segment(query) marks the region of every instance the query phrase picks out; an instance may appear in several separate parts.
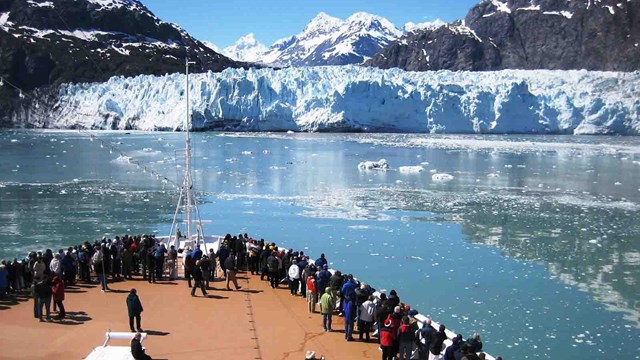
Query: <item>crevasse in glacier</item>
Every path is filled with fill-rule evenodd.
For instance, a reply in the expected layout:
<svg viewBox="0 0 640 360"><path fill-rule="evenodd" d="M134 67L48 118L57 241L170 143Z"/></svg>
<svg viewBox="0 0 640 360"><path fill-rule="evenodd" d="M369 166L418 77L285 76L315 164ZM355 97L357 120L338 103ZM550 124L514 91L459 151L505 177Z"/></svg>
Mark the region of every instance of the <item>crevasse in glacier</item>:
<svg viewBox="0 0 640 360"><path fill-rule="evenodd" d="M508 70L493 72L407 72L397 69L384 70L355 66L329 66L282 69L228 69L220 73L191 74L190 79L190 92L193 128L248 131L342 131L483 133L640 134L640 73L590 72L586 71ZM185 111L185 77L181 73L162 76L115 77L104 83L62 85L57 102L46 120L39 119L44 126L56 128L74 127L155 130L176 130L184 127Z"/></svg>

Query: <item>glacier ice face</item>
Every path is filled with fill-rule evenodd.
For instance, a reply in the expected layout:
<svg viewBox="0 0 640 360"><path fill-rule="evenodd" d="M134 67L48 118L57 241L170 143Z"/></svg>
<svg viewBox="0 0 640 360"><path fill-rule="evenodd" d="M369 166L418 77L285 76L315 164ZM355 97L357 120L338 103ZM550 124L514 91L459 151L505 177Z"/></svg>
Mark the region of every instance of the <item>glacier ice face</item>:
<svg viewBox="0 0 640 360"><path fill-rule="evenodd" d="M190 92L193 128L248 131L336 131L474 133L549 133L572 134L640 134L640 73L590 72L585 71L511 70L492 72L407 72L397 69L384 70L355 66L293 68L280 70L266 69L228 69L220 73L211 72L190 75ZM73 127L154 130L182 130L186 118L185 77L181 73L162 76L115 77L104 83L84 84L65 84L60 89L57 101L45 119L38 118L41 111L31 111L29 121L50 128L69 128Z"/></svg>

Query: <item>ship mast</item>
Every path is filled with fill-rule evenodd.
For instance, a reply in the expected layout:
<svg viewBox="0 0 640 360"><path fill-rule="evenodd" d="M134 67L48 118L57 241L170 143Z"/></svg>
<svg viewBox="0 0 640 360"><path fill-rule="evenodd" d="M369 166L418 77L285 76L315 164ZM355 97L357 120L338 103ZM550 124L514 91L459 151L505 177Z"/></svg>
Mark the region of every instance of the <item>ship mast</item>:
<svg viewBox="0 0 640 360"><path fill-rule="evenodd" d="M180 239L175 237L175 231L179 229L178 216L182 207L186 217L186 240L185 245L199 245L200 241L204 239L202 223L197 205L193 197L193 187L191 163L191 141L190 137L191 119L189 93L189 65L196 62L190 62L187 57L185 60L186 87L185 91L186 95L186 114L184 126L185 136L185 170L184 177L169 237L169 243L175 245L178 249L180 246ZM194 221L196 226L195 235L193 230ZM195 210L196 219L194 219L194 212Z"/></svg>

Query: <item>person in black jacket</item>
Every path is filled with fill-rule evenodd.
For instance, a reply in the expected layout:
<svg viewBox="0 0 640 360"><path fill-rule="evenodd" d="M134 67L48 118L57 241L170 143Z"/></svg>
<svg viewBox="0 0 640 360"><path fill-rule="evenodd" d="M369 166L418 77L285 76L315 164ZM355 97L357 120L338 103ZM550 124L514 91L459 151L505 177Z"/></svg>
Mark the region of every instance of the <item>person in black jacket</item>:
<svg viewBox="0 0 640 360"><path fill-rule="evenodd" d="M197 288L200 288L202 292L203 296L208 296L208 295L204 286L203 276L202 271L201 264L201 260L197 260L194 267L193 266L193 271L192 275L194 279L195 282L193 288L192 286L191 295L196 297L195 293Z"/></svg>
<svg viewBox="0 0 640 360"><path fill-rule="evenodd" d="M141 335L138 331L134 336L131 341L131 353L134 359L139 360L149 360L153 359L150 356L146 354L144 349L143 349L140 341L141 337Z"/></svg>
<svg viewBox="0 0 640 360"><path fill-rule="evenodd" d="M143 308L138 296L137 297L137 292L135 288L131 288L129 296L128 294L126 301L128 311L129 321L130 328L131 332L134 332L134 319L135 317L138 332L142 332L141 325L141 312L143 312Z"/></svg>
<svg viewBox="0 0 640 360"><path fill-rule="evenodd" d="M46 320L51 322L50 309L50 305L53 292L52 293L51 281L49 276L45 276L44 280L35 284L34 287L34 293L38 300L37 313L38 317L41 322L44 321L42 317L42 308L44 305L46 312Z"/></svg>
<svg viewBox="0 0 640 360"><path fill-rule="evenodd" d="M445 325L440 325L439 330L436 332L431 333L429 352L434 356L439 356L443 349L443 344L446 339L445 329Z"/></svg>
<svg viewBox="0 0 640 360"><path fill-rule="evenodd" d="M481 343L479 332L478 334L477 332L473 334L472 338L467 341L467 345L468 343L471 351L471 352L476 353L480 352L482 349L482 341Z"/></svg>

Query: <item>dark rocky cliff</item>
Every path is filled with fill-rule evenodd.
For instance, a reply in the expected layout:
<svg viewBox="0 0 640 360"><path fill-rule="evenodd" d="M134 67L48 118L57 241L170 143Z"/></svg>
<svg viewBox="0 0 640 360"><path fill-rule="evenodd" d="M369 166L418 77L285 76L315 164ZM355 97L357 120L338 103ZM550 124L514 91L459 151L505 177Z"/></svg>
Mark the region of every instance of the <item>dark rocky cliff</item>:
<svg viewBox="0 0 640 360"><path fill-rule="evenodd" d="M509 69L577 69L619 71L631 71L640 70L640 1L636 0L483 0L469 11L465 19L434 29L415 32L397 41L377 54L366 64L381 68L399 67L406 70L419 71L447 69L475 71Z"/></svg>
<svg viewBox="0 0 640 360"><path fill-rule="evenodd" d="M19 87L27 91L42 87L53 87L64 82L82 82L103 81L115 75L162 74L184 71L184 61L187 56L196 63L194 71L220 71L228 67L244 66L215 52L177 26L159 19L137 0L1 0L0 5L0 76ZM16 105L17 91L6 85L0 88L0 126L12 126L9 114Z"/></svg>

